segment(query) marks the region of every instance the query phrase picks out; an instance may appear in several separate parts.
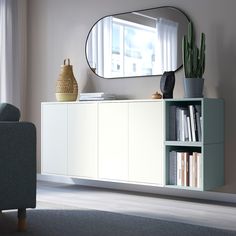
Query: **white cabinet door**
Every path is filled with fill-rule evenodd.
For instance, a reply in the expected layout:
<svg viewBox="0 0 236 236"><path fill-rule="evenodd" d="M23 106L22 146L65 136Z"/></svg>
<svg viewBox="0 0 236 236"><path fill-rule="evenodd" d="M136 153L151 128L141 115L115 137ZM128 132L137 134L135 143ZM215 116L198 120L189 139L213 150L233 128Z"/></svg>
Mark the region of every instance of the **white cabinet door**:
<svg viewBox="0 0 236 236"><path fill-rule="evenodd" d="M156 184L163 184L163 117L163 105L162 101L158 101L154 102L140 102L130 103L129 108L129 179L130 181L151 183Z"/></svg>
<svg viewBox="0 0 236 236"><path fill-rule="evenodd" d="M111 103L99 103L99 128L98 132L99 154L99 178L107 179L122 180L128 180L128 103Z"/></svg>
<svg viewBox="0 0 236 236"><path fill-rule="evenodd" d="M97 103L82 103L80 104L68 104L68 175L73 176L95 178L97 178Z"/></svg>
<svg viewBox="0 0 236 236"><path fill-rule="evenodd" d="M42 154L42 172L52 174L67 175L67 104L42 104L42 132L41 136Z"/></svg>

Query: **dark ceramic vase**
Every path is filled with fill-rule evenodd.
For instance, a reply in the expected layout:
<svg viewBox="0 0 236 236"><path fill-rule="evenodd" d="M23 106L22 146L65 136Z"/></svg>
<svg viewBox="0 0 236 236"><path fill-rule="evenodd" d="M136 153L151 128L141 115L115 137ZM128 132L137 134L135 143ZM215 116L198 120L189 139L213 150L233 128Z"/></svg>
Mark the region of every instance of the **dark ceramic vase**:
<svg viewBox="0 0 236 236"><path fill-rule="evenodd" d="M163 98L173 98L173 92L175 84L175 75L174 71L167 71L169 72L164 72L161 78L160 83L160 88L162 92L163 96Z"/></svg>

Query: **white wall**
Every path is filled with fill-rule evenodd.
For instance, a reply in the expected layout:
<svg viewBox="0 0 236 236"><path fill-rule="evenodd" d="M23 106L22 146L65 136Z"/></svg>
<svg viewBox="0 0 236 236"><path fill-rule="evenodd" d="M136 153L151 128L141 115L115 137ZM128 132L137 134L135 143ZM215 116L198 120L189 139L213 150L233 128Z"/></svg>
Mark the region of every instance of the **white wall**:
<svg viewBox="0 0 236 236"><path fill-rule="evenodd" d="M106 15L167 5L178 7L190 16L196 27L197 35L202 31L206 33L206 71L204 75L205 79L205 97L222 97L225 101L225 170L226 184L218 191L236 193L236 154L235 150L236 130L236 114L235 110L236 102L236 29L234 20L235 16L236 0L177 0L144 0L85 0L28 0L28 23L29 25L28 36L28 119L36 123L38 134L38 171L40 171L40 103L43 101L55 101L55 85L63 59L69 57L74 67L74 73L79 85L80 91L105 91L127 96L130 98L149 98L154 91L159 90L160 76L151 77L109 80L97 78L91 73L88 67L85 56L85 41L90 28L100 18ZM176 84L174 92L174 97L183 97L183 72L182 69L176 73Z"/></svg>

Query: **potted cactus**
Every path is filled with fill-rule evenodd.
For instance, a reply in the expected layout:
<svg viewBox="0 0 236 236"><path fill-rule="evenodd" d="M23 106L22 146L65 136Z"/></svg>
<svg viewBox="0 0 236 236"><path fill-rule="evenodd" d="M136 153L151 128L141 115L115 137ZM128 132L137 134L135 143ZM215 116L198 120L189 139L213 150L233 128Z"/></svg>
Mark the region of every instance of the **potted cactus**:
<svg viewBox="0 0 236 236"><path fill-rule="evenodd" d="M202 77L205 70L205 35L203 32L201 35L201 40L200 49L196 46L195 42L193 24L192 22L189 22L188 29L188 34L183 37L182 46L183 66L185 75L184 82L184 87L185 97L189 98L193 97L197 98L198 97L203 97L203 87L204 81L203 77Z"/></svg>

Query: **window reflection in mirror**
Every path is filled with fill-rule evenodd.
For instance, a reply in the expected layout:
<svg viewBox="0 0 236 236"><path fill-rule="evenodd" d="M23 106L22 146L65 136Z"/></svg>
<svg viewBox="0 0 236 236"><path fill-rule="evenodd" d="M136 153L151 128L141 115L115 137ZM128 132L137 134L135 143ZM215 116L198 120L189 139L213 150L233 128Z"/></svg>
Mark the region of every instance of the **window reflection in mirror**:
<svg viewBox="0 0 236 236"><path fill-rule="evenodd" d="M105 17L96 23L90 32L87 41L86 50L86 54L89 65L97 75L106 78L120 78L138 76L159 75L166 71L175 71L182 65L181 54L181 44L182 36L186 33L188 20L186 16L174 8L167 8L159 8Z"/></svg>

